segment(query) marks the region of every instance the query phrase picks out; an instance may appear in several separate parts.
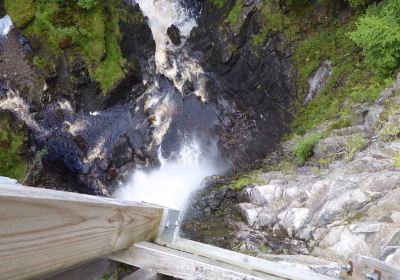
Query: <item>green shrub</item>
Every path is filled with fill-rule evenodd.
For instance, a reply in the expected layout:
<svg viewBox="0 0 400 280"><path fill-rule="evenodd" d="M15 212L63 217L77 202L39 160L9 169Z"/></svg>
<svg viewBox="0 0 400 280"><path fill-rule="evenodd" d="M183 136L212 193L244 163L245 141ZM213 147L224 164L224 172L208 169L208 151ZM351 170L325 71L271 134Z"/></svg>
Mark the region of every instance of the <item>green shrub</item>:
<svg viewBox="0 0 400 280"><path fill-rule="evenodd" d="M239 191L243 188L250 185L255 184L261 184L265 182L260 178L258 173L256 172L251 172L249 173L243 173L238 175L231 181L230 186L233 190Z"/></svg>
<svg viewBox="0 0 400 280"><path fill-rule="evenodd" d="M81 8L88 10L93 9L97 4L98 6L99 0L78 0L77 3L77 5Z"/></svg>
<svg viewBox="0 0 400 280"><path fill-rule="evenodd" d="M400 0L388 0L378 4L372 4L368 9L365 15L360 18L357 23L357 29L349 34L351 39L359 46L362 48L365 56L366 62L373 66L381 74L386 75L394 72L400 66Z"/></svg>
<svg viewBox="0 0 400 280"><path fill-rule="evenodd" d="M389 142L396 140L399 137L400 133L400 127L397 125L392 124L384 127L378 132L378 136L381 140Z"/></svg>
<svg viewBox="0 0 400 280"><path fill-rule="evenodd" d="M313 150L315 146L322 137L322 135L320 134L313 134L297 142L293 148L293 153L294 153L299 164L302 165L306 162L306 160L313 156Z"/></svg>
<svg viewBox="0 0 400 280"><path fill-rule="evenodd" d="M356 153L366 147L368 143L364 136L362 134L356 133L358 134L354 134L351 138L346 141L346 152L345 159L349 161L353 159Z"/></svg>
<svg viewBox="0 0 400 280"><path fill-rule="evenodd" d="M394 164L395 168L396 168L400 169L400 153L399 153L395 156L394 160Z"/></svg>

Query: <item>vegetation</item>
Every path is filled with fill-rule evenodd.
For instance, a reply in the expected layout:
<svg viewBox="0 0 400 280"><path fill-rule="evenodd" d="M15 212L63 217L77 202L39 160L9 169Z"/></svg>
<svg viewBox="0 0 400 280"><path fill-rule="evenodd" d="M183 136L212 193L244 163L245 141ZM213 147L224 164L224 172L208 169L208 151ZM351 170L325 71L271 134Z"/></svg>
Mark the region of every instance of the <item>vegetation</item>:
<svg viewBox="0 0 400 280"><path fill-rule="evenodd" d="M84 58L92 79L98 81L103 92L110 91L118 81L125 77L124 67L126 62L123 57L118 43L119 35L119 20L120 12L117 6L119 1L77 0L72 1L60 0L40 0L34 1L6 0L6 9L18 27L26 27L22 32L30 38L35 38L40 40L42 47L39 54L33 60L34 65L43 70L52 70L52 65L45 61L55 61L54 57L62 55L65 49L69 48L75 50L75 54Z"/></svg>
<svg viewBox="0 0 400 280"><path fill-rule="evenodd" d="M14 25L18 28L24 28L28 23L32 21L35 15L35 4L33 0L4 0L4 3L5 9L12 17Z"/></svg>
<svg viewBox="0 0 400 280"><path fill-rule="evenodd" d="M13 178L20 180L20 181L24 179L27 169L27 165L25 161L21 156L21 152L26 136L24 132L18 130L14 130L9 126L12 122L8 116L4 117L3 115L0 119L0 176L3 176Z"/></svg>
<svg viewBox="0 0 400 280"><path fill-rule="evenodd" d="M313 150L315 146L318 142L323 136L320 134L314 134L302 139L296 143L296 144L293 148L293 153L294 153L299 164L302 165L304 164L306 160L310 158L313 154Z"/></svg>
<svg viewBox="0 0 400 280"><path fill-rule="evenodd" d="M394 160L394 164L395 168L396 168L400 169L400 153L399 153L395 156Z"/></svg>
<svg viewBox="0 0 400 280"><path fill-rule="evenodd" d="M346 152L345 159L349 161L352 160L356 153L364 148L369 144L363 135L358 133L358 134L351 135L353 136L346 142Z"/></svg>
<svg viewBox="0 0 400 280"><path fill-rule="evenodd" d="M226 0L210 0L211 3L218 8L223 8L226 4Z"/></svg>
<svg viewBox="0 0 400 280"><path fill-rule="evenodd" d="M259 176L258 172L251 172L247 173L244 173L236 175L233 179L230 184L230 186L233 190L238 191L247 186L254 184L263 184L264 182Z"/></svg>
<svg viewBox="0 0 400 280"><path fill-rule="evenodd" d="M242 9L243 1L244 0L236 0L235 3L235 4L229 13L226 20L227 20L227 22L231 24L235 24L237 22Z"/></svg>
<svg viewBox="0 0 400 280"><path fill-rule="evenodd" d="M365 15L359 18L357 22L357 29L350 33L350 37L356 42L358 46L362 47L366 62L376 69L378 73L385 75L393 73L400 66L400 0L388 0L377 4L375 3L369 6Z"/></svg>

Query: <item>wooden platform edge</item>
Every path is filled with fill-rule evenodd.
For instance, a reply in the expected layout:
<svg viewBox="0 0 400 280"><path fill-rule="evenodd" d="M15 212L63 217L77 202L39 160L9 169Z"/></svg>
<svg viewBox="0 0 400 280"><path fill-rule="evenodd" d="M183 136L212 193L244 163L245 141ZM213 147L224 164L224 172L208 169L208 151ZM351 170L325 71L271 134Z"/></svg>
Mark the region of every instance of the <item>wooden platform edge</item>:
<svg viewBox="0 0 400 280"><path fill-rule="evenodd" d="M244 279L249 280L291 279L296 280L333 280L333 278L303 270L296 269L265 260L218 248L208 245L188 240L182 239L180 244L184 246L182 247L175 245L175 248L170 248L171 244L165 246L144 242L136 244L128 249L109 256L113 260L139 267L153 270L159 273L175 277L181 279L233 280L240 280Z"/></svg>
<svg viewBox="0 0 400 280"><path fill-rule="evenodd" d="M125 249L140 241L155 240L164 209L159 207L145 204L59 191L13 185L0 184L0 279L29 279L69 267L98 257L105 256L117 251Z"/></svg>

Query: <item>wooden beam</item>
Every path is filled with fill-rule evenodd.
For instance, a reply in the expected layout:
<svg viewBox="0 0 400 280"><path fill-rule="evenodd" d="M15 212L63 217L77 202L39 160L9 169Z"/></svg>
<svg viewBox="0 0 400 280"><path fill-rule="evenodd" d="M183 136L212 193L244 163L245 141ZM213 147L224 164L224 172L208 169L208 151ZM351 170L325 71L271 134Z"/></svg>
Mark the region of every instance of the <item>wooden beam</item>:
<svg viewBox="0 0 400 280"><path fill-rule="evenodd" d="M172 243L166 244L167 247L191 253L200 256L226 263L238 266L243 268L270 274L286 279L307 280L313 279L314 280L331 280L334 278L314 273L310 271L306 271L297 269L270 261L259 258L224 249L186 239L176 237Z"/></svg>
<svg viewBox="0 0 400 280"><path fill-rule="evenodd" d="M282 280L283 278L277 277L263 273L244 269L236 266L187 253L148 242L142 242L132 246L128 249L117 253L110 256L111 259L138 267L154 270L161 274L171 276L179 279L190 280L198 279L217 280Z"/></svg>
<svg viewBox="0 0 400 280"><path fill-rule="evenodd" d="M163 209L155 206L139 203L120 201L112 199L36 188L24 187L16 185L0 185L0 279L25 279L43 275L58 270L98 257L127 248L137 241L152 240L156 237Z"/></svg>
<svg viewBox="0 0 400 280"><path fill-rule="evenodd" d="M363 256L358 255L354 255L352 259L353 267L353 271L352 276L348 276L347 279L366 279L367 274L371 275L375 274L376 279L389 280L396 280L400 279L400 269L390 265L383 261L374 258ZM380 279L379 277L380 274Z"/></svg>
<svg viewBox="0 0 400 280"><path fill-rule="evenodd" d="M122 279L125 280L156 280L160 279L159 275L155 272L147 269L142 268Z"/></svg>

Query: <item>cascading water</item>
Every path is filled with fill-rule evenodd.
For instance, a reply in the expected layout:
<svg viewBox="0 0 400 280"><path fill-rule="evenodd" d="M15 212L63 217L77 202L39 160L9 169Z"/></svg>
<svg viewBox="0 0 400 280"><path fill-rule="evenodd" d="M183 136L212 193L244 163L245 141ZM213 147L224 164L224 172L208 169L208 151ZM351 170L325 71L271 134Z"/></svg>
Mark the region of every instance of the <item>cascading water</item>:
<svg viewBox="0 0 400 280"><path fill-rule="evenodd" d="M177 209L183 210L191 193L200 188L205 177L217 174L222 171L222 164L217 165L218 155L216 145L208 145L206 149L196 138L197 134L194 130L190 137L183 137L179 141L180 151L165 158L159 150L159 160L161 165L158 169L150 171L136 170L127 184L118 191L117 196L124 199L143 201ZM188 37L191 30L196 24L195 19L190 17L188 11L180 5L179 0L136 0L142 11L149 20L149 24L156 42L156 52L155 57L157 72L172 81L176 89L182 94L182 87L186 81L194 84L194 94L204 102L206 98L204 87L204 72L196 59L190 56L186 48L176 46L171 43L167 35L167 29L173 24L179 28L183 38ZM180 105L173 101L171 89L166 89L157 84L147 94L147 110L152 111L155 117L156 130L153 135L157 145L161 143L171 126L172 117Z"/></svg>
<svg viewBox="0 0 400 280"><path fill-rule="evenodd" d="M12 22L10 17L11 16L7 15L0 19L0 37L4 36L8 35L7 34L10 30L12 26Z"/></svg>
<svg viewBox="0 0 400 280"><path fill-rule="evenodd" d="M215 128L218 124L218 114L216 108L207 102L205 87L206 76L198 61L191 53L190 49L185 42L196 22L190 11L181 5L181 0L137 0L144 14L148 19L156 45L155 61L156 67L155 75L144 82L146 90L135 99L104 107L95 107L93 112L77 109L70 102L61 97L57 97L38 111L32 110L28 101L18 94L18 91L9 88L0 95L0 111L11 111L19 119L25 123L32 133L32 138L39 148L48 150L46 160L64 175L71 175L73 184L83 186L82 191L108 195L107 185L123 178L127 171L136 168L127 183L119 188L116 195L124 199L148 202L183 210L191 193L200 187L205 177L217 174L223 171L215 139ZM179 28L182 36L182 44L178 47L171 43L166 30L173 24ZM8 16L0 21L0 37L8 32L12 25ZM152 164L158 148L158 169L146 170L147 166ZM145 74L152 75L153 68ZM189 91L184 89L189 82ZM45 84L43 92L48 89ZM120 153L115 156L114 150ZM119 150L114 148L119 145ZM109 189L113 190L114 184Z"/></svg>
<svg viewBox="0 0 400 280"><path fill-rule="evenodd" d="M204 178L216 174L221 167L216 166L216 161L218 154L216 146L211 146L207 153L204 152L199 144L194 140L184 143L179 152L172 160L163 158L159 153L161 165L158 169L147 172L143 170L136 170L131 179L128 185L120 189L117 196L129 200L149 202L174 209L184 209L191 194L200 187Z"/></svg>

